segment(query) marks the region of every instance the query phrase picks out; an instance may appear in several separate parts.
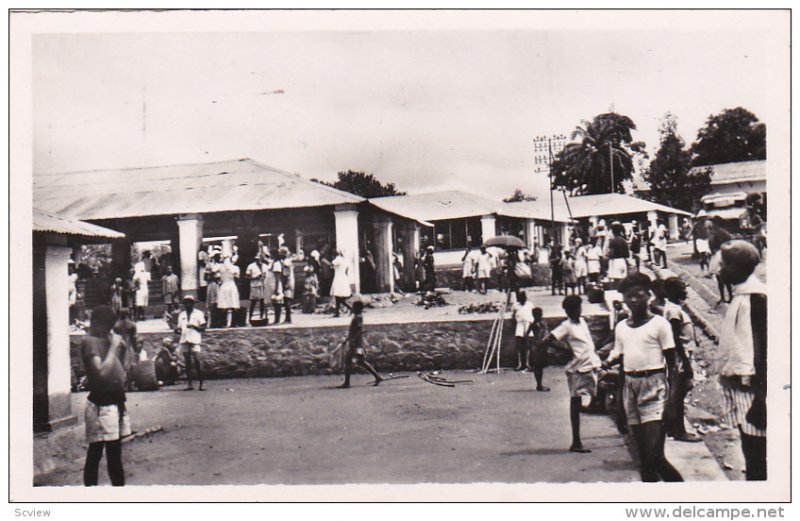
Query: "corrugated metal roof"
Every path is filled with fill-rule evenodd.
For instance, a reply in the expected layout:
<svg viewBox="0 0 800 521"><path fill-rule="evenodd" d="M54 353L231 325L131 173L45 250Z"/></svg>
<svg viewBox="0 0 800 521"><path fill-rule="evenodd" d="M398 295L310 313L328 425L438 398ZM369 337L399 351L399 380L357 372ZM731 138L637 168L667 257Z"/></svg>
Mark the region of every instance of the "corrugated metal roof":
<svg viewBox="0 0 800 521"><path fill-rule="evenodd" d="M572 217L576 219L585 218L593 216L617 215L653 211L658 211L689 216L690 213L627 195L615 193L568 197L569 212L562 193L554 193L553 207L556 221L567 222L571 213ZM505 203L499 214L514 217L550 220L550 198L543 198L536 201L527 202Z"/></svg>
<svg viewBox="0 0 800 521"><path fill-rule="evenodd" d="M708 168L712 168L711 184L716 185L740 182L761 181L766 181L766 160L755 160L751 161L746 161L711 165L693 168L692 171L702 170Z"/></svg>
<svg viewBox="0 0 800 521"><path fill-rule="evenodd" d="M33 197L35 206L49 208L56 213L80 219L101 219L245 210L301 208L363 202L364 198L326 186L248 159L212 163L38 175L33 179Z"/></svg>
<svg viewBox="0 0 800 521"><path fill-rule="evenodd" d="M392 196L368 199L370 203L386 211L417 220L430 221L480 216L498 213L503 203L470 193L456 190L401 196Z"/></svg>
<svg viewBox="0 0 800 521"><path fill-rule="evenodd" d="M66 234L67 235L75 235L87 237L95 237L115 239L116 238L125 238L124 234L110 229L81 221L51 214L34 208L32 226L34 232Z"/></svg>

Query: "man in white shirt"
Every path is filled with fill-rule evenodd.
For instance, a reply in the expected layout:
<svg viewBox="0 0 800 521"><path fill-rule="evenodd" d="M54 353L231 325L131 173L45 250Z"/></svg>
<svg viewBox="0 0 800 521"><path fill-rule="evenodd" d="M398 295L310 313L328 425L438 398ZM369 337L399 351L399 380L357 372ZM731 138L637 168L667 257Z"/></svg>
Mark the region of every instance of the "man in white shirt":
<svg viewBox="0 0 800 521"><path fill-rule="evenodd" d="M190 295L186 295L183 299L184 310L179 314L177 327L175 333L180 334L179 347L179 351L184 354L188 384L185 390L193 390L192 378L191 373L192 365L195 365L198 377L200 391L204 391L202 368L200 357L202 336L201 333L205 330L206 320L204 315L201 311L194 308L196 302L194 297Z"/></svg>
<svg viewBox="0 0 800 521"><path fill-rule="evenodd" d="M666 269L667 267L667 263L666 252L668 231L662 220L659 219L654 231L654 237L653 241L654 245L654 262Z"/></svg>
<svg viewBox="0 0 800 521"><path fill-rule="evenodd" d="M682 476L667 460L664 454L665 432L664 423L671 423L676 409L674 403L677 396L675 344L670 323L662 316L652 314L648 305L651 281L647 275L635 273L622 280L618 287L630 312L629 318L617 324L615 330L615 346L603 366L607 367L616 361L622 359L625 377L623 395L628 425L633 433L639 449L642 481L683 481Z"/></svg>

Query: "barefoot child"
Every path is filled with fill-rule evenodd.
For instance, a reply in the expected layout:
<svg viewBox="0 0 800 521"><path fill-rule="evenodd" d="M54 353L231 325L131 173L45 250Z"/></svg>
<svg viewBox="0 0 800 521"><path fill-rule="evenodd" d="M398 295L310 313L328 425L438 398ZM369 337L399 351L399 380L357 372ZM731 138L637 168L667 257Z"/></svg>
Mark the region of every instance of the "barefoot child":
<svg viewBox="0 0 800 521"><path fill-rule="evenodd" d="M363 332L363 307L364 305L362 301L355 301L352 305L353 318L350 325L349 334L345 342L348 344L348 349L345 355L345 380L343 384L338 387L343 388L350 388L350 377L354 365L362 367L375 377L374 386L378 386L383 379L366 359L366 351L364 347Z"/></svg>
<svg viewBox="0 0 800 521"><path fill-rule="evenodd" d="M536 390L540 392L549 392L550 388L543 386L542 382L543 376L543 371L547 364L547 344L545 341L550 333L547 325L543 319L543 311L540 307L533 308L533 320L528 333L532 347L532 355L531 360L534 376L536 380Z"/></svg>
<svg viewBox="0 0 800 521"><path fill-rule="evenodd" d="M582 304L581 297L576 295L565 296L561 306L569 317L553 330L547 338L545 342L558 346L558 342L565 342L572 353L573 357L566 367L567 380L570 392L570 417L572 429L572 443L569 450L573 452L587 453L592 451L583 447L580 437L580 410L584 399L587 406L596 393L597 379L597 370L601 365L601 361L595 351L595 347L587 324L581 316Z"/></svg>
<svg viewBox="0 0 800 521"><path fill-rule="evenodd" d="M115 323L115 314L110 306L97 306L92 313L89 334L84 337L81 346L81 352L88 382L89 393L85 410L85 428L88 445L87 456L84 471L84 486L97 486L99 466L104 450L106 455L109 478L113 486L124 486L125 482L121 456L121 438L131 434L130 421L125 405L125 357L130 355L122 337L112 330Z"/></svg>
<svg viewBox="0 0 800 521"><path fill-rule="evenodd" d="M517 302L513 305L512 312L512 317L515 323L515 345L518 363L515 371L528 371L530 368L530 355L528 341L528 334L533 321L533 305L527 299L527 294L523 291L518 291Z"/></svg>
<svg viewBox="0 0 800 521"><path fill-rule="evenodd" d="M676 408L674 404L677 397L675 345L670 324L663 316L654 315L648 307L651 281L647 275L635 273L622 280L618 288L630 313L630 317L615 326L615 346L603 366L607 367L616 360L623 359L625 379L623 397L628 424L636 440L639 452L641 477L643 482L668 481L683 481L682 475L668 462L664 454L665 432L664 423L670 424Z"/></svg>

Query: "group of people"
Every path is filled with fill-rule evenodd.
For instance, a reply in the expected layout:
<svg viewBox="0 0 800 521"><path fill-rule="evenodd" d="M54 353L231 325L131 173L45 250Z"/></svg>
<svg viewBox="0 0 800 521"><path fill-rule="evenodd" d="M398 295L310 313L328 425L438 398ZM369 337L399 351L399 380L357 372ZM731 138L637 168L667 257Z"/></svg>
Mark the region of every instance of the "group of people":
<svg viewBox="0 0 800 521"><path fill-rule="evenodd" d="M626 425L637 443L642 481L682 481L682 477L663 453L667 434L680 441L698 441L697 437L685 431L683 403L692 381L693 332L691 322L681 305L687 294L683 283L674 277L660 284L634 269L621 278L617 287L624 304L614 308L613 347L604 361L599 356L586 321L582 316L582 299L578 294L567 295L561 304L568 318L550 332L539 309L528 300L524 292L519 292L513 312L518 359L517 370L533 370L537 392L549 391L542 381L549 347L567 349L572 353L566 368L572 436L570 452L589 453L580 436L580 415L597 392L598 372L619 364L621 375L621 401ZM725 421L739 429L748 480L766 480L767 299L765 286L753 274L761 258L755 246L743 241L728 241L720 246L720 278L734 289L715 357ZM126 371L135 355L135 326L122 314L121 319L110 306L98 306L91 315L90 328L80 347L90 392L86 404L86 434L89 445L83 479L87 486L96 485L100 459L105 451L112 485L124 485L121 457L121 439L130 433L130 419L125 405ZM199 390L204 390L201 354L202 334L207 324L206 315L196 307L196 299L188 295L182 298L183 309L179 314L174 334L178 337L178 351L184 356L188 390L193 390L193 373L199 381ZM351 371L359 365L375 377L374 386L384 380L366 360L362 301L352 303L353 318L344 345L345 380L341 387L349 387ZM265 297L266 278L272 275L276 290L288 282L284 267L290 262L287 250L275 256L258 255L245 272L251 283L251 295ZM337 302L350 296L346 261L338 251L331 262L335 273L330 290ZM172 367L178 367L172 339L166 339L156 359ZM486 278L486 271L472 270L478 281ZM612 242L622 234L612 225Z"/></svg>
<svg viewBox="0 0 800 521"><path fill-rule="evenodd" d="M546 363L547 347L568 348L572 356L566 368L570 397L572 440L569 451L589 452L580 439L580 411L587 407L597 393L598 375L616 365L620 366L619 394L620 412L624 418L620 429L630 430L637 444L642 481L683 481L682 476L663 455L666 435L679 441L694 442L702 440L685 429L684 401L693 383L692 361L695 340L692 322L683 307L686 296L685 284L676 277L654 282L647 275L634 271L622 279L617 288L624 300L613 311L613 345L603 361L597 351L587 324L581 315L581 296L567 295L561 304L568 318L550 333L541 318L541 310L534 307L521 291L513 308L518 365L516 370L534 370L537 391L549 391L542 383L542 369ZM754 274L761 255L751 243L735 240L721 245L720 276L733 287L733 299L726 314L715 362L721 393L723 419L739 431L748 480L766 480L767 289Z"/></svg>

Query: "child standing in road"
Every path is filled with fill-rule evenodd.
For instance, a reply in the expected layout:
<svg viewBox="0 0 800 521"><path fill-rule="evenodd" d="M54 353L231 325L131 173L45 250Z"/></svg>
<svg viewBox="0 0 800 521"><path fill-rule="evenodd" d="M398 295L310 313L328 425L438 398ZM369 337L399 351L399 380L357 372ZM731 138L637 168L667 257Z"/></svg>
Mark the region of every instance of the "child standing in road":
<svg viewBox="0 0 800 521"><path fill-rule="evenodd" d="M513 305L512 312L512 317L515 322L515 346L517 353L518 364L515 371L528 371L530 368L530 355L528 341L528 334L533 321L533 305L527 299L525 291L519 291L517 297L517 302Z"/></svg>
<svg viewBox="0 0 800 521"><path fill-rule="evenodd" d="M547 364L547 344L545 341L550 333L547 325L543 318L543 311L540 307L533 308L533 320L528 333L532 347L532 355L531 360L534 376L536 380L536 390L540 392L549 392L550 388L543 386L542 382L543 378L543 371Z"/></svg>
<svg viewBox="0 0 800 521"><path fill-rule="evenodd" d="M352 305L353 318L351 322L348 336L345 341L348 345L345 355L345 381L339 388L350 388L350 378L354 364L363 368L373 375L375 379L373 385L377 387L383 379L366 359L366 350L364 346L363 333L363 309L364 305L362 301L356 301Z"/></svg>
<svg viewBox="0 0 800 521"><path fill-rule="evenodd" d="M595 346L587 324L581 316L582 306L581 297L576 295L565 296L562 306L568 318L552 331L545 342L556 345L563 341L572 352L572 358L566 367L567 380L570 393L570 417L572 429L572 443L569 449L572 452L587 453L592 451L583 446L580 437L580 411L584 399L587 406L596 394L597 378L597 370L601 365L601 361L595 351Z"/></svg>

